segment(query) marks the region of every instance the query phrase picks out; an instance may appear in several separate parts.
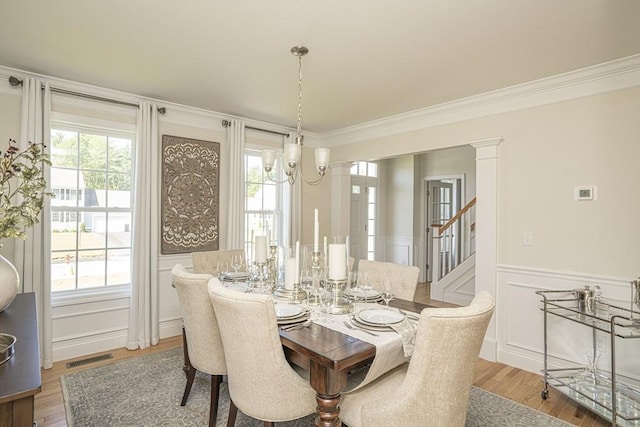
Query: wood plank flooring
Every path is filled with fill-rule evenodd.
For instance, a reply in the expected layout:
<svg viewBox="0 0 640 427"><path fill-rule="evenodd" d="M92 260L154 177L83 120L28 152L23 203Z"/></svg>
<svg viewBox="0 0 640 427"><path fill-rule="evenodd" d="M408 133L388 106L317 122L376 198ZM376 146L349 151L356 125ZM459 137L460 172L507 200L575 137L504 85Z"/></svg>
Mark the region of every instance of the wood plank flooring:
<svg viewBox="0 0 640 427"><path fill-rule="evenodd" d="M583 427L604 427L610 424L550 388L550 398L545 401L540 398L542 384L540 375L531 373L500 363L494 363L479 359L477 364L474 385L575 425ZM161 340L159 345L143 350L130 351L123 348L110 351L112 359L68 369L65 363L80 359L84 359L90 356L53 363L53 369L42 370L42 392L35 396L35 416L38 427L67 427L60 379L62 375L132 357L164 351L182 345L181 336ZM428 284L420 284L416 292L415 300L421 302L439 306L452 306L448 304L430 300Z"/></svg>

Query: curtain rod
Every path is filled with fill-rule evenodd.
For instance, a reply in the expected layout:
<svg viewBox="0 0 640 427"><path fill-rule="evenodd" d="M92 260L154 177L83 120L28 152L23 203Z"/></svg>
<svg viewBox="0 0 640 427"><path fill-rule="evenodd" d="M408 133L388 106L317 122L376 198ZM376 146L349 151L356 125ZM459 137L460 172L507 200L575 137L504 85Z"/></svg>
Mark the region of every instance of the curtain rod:
<svg viewBox="0 0 640 427"><path fill-rule="evenodd" d="M246 129L249 129L264 132L283 136L287 137L290 136L286 133L265 129L249 126L245 126ZM227 120L222 120L222 126L225 127L229 127L231 124L231 122Z"/></svg>
<svg viewBox="0 0 640 427"><path fill-rule="evenodd" d="M134 107L139 108L138 104L118 100L109 98L86 94L82 93L58 88L52 87L49 89L53 92L91 99L101 101L122 105ZM11 86L23 86L23 81L13 76L9 76L9 82ZM166 113L166 107L158 107L157 111L162 114Z"/></svg>

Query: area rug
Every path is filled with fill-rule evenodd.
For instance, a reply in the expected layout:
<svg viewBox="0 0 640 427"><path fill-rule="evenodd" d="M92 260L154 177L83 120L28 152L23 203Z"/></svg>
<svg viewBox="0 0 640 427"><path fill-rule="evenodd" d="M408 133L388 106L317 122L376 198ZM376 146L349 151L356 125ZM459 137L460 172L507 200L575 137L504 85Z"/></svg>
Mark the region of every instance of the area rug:
<svg viewBox="0 0 640 427"><path fill-rule="evenodd" d="M181 347L167 351L128 359L62 376L61 380L68 427L163 426L206 426L208 422L210 382L209 377L198 373L186 406L179 406L185 383L185 376L182 370L183 360ZM567 427L571 425L562 421L489 392L473 387L471 392L466 427L523 426ZM229 403L227 386L222 383L220 406L216 426L226 426ZM235 426L242 427L262 426L261 422L239 412ZM278 423L279 427L304 427L313 426L314 415L291 422Z"/></svg>

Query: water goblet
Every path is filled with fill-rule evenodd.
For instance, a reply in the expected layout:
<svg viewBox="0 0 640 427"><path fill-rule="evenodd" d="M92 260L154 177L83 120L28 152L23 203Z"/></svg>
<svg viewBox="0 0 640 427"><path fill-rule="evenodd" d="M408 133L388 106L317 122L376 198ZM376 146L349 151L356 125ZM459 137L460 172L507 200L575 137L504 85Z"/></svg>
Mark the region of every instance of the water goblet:
<svg viewBox="0 0 640 427"><path fill-rule="evenodd" d="M221 261L217 263L217 267L218 277L221 282L224 282L224 279L227 274L229 269L228 264L226 261Z"/></svg>
<svg viewBox="0 0 640 427"><path fill-rule="evenodd" d="M387 311L388 309L389 311L389 305L390 301L394 299L393 290L393 288L391 282L388 278L384 278L382 284L382 290L381 295L385 303Z"/></svg>
<svg viewBox="0 0 640 427"><path fill-rule="evenodd" d="M243 257L240 255L233 255L231 258L231 266L234 270L235 274L235 277L237 277L239 268L243 265Z"/></svg>

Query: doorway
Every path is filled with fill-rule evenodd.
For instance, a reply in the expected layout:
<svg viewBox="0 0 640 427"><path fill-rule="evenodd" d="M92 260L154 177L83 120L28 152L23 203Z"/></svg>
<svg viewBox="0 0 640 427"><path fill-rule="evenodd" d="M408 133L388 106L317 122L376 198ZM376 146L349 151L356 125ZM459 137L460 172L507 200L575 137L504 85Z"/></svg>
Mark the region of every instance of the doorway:
<svg viewBox="0 0 640 427"><path fill-rule="evenodd" d="M447 223L464 205L464 175L451 175L449 176L425 177L423 183L423 211L425 214L423 231L425 240L423 262L424 267L423 271L425 276L422 280L432 282L433 244L434 239L432 225L436 224L443 225ZM449 246L443 245L440 250L442 259L450 259L450 255L458 250L459 246L458 241L462 238L461 231L455 228L459 228L459 224L455 224L453 232L456 237Z"/></svg>

